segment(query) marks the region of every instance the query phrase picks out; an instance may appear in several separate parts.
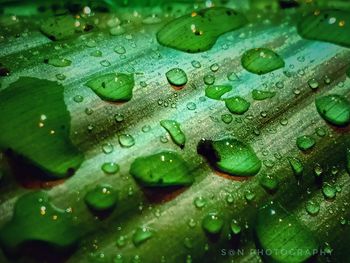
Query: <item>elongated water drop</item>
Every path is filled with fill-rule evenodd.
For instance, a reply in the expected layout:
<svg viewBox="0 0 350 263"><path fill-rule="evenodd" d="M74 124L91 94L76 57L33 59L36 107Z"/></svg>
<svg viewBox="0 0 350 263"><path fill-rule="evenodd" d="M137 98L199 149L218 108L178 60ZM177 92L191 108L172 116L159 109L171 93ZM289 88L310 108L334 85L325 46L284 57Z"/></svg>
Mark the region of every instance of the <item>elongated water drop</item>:
<svg viewBox="0 0 350 263"><path fill-rule="evenodd" d="M213 85L215 86L210 86L206 87L205 91L205 95L209 98L217 100L220 100L222 96L226 93L231 91L232 90L232 86L228 85Z"/></svg>
<svg viewBox="0 0 350 263"><path fill-rule="evenodd" d="M303 165L300 159L293 157L288 157L288 160L291 167L295 176L300 177L302 175L303 171L304 170Z"/></svg>
<svg viewBox="0 0 350 263"><path fill-rule="evenodd" d="M214 45L218 37L224 33L237 29L243 26L247 23L245 16L231 9L222 7L214 7L194 12L188 15L182 16L170 22L160 29L156 36L159 43L165 46L191 53L206 51Z"/></svg>
<svg viewBox="0 0 350 263"><path fill-rule="evenodd" d="M130 174L140 183L145 186L151 187L155 187L178 186L189 185L193 183L194 179L190 171L186 162L176 153L168 151L164 151L159 153L143 157L136 158L134 162L131 165L130 170Z"/></svg>
<svg viewBox="0 0 350 263"><path fill-rule="evenodd" d="M48 58L50 59L45 59L44 62L50 65L57 67L66 67L71 65L72 61L68 59L64 58Z"/></svg>
<svg viewBox="0 0 350 263"><path fill-rule="evenodd" d="M160 122L161 126L166 129L169 133L173 141L182 148L185 146L186 139L185 135L182 131L179 123L173 120L163 120L161 121Z"/></svg>
<svg viewBox="0 0 350 263"><path fill-rule="evenodd" d="M207 158L208 162L217 169L223 172L227 173L231 175L242 176L252 176L256 174L260 171L261 165L261 161L256 155L253 149L247 144L236 139L232 138L227 138L215 141L202 139L198 144L197 148L197 152Z"/></svg>
<svg viewBox="0 0 350 263"><path fill-rule="evenodd" d="M304 135L297 138L296 142L297 146L300 150L305 151L311 149L315 144L316 143L314 138L308 135Z"/></svg>
<svg viewBox="0 0 350 263"><path fill-rule="evenodd" d="M324 96L316 98L315 102L317 110L323 119L332 124L338 126L344 126L350 123L350 102L344 97L340 95L332 94L330 95Z"/></svg>
<svg viewBox="0 0 350 263"><path fill-rule="evenodd" d="M104 75L91 79L85 84L90 88L102 99L108 101L121 102L128 101L132 98L134 85L134 77L132 74L116 73L112 73Z"/></svg>
<svg viewBox="0 0 350 263"><path fill-rule="evenodd" d="M252 98L255 100L263 100L267 99L272 98L276 95L276 92L260 90L254 89L252 92Z"/></svg>
<svg viewBox="0 0 350 263"><path fill-rule="evenodd" d="M294 216L286 212L285 209L278 204L272 203L259 209L255 227L255 232L257 239L257 247L263 249L268 261L281 263L300 262L304 262L311 258L318 249L318 245L315 238L309 230L298 222ZM298 254L294 252L298 250Z"/></svg>
<svg viewBox="0 0 350 263"><path fill-rule="evenodd" d="M251 49L245 52L242 57L241 62L242 62L242 66L248 71L259 75L268 73L270 72L284 67L285 63L281 57L276 53L269 49L263 48L254 48L256 49Z"/></svg>
<svg viewBox="0 0 350 263"><path fill-rule="evenodd" d="M236 96L224 100L226 106L231 113L238 114L240 115L245 113L250 107L250 103L243 98L238 96Z"/></svg>

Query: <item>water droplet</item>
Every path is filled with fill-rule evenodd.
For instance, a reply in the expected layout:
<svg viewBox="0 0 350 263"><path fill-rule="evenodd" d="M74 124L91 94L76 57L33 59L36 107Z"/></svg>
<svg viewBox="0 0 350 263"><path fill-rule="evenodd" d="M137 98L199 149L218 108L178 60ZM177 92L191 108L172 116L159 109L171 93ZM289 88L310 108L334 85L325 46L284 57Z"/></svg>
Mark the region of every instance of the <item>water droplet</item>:
<svg viewBox="0 0 350 263"><path fill-rule="evenodd" d="M319 127L315 129L316 134L320 137L323 137L327 135L328 133L326 129L322 127Z"/></svg>
<svg viewBox="0 0 350 263"><path fill-rule="evenodd" d="M206 199L200 196L198 197L196 197L193 202L196 207L198 208L202 208L206 205L207 201Z"/></svg>
<svg viewBox="0 0 350 263"><path fill-rule="evenodd" d="M66 79L66 76L63 74L60 73L56 74L56 77L57 79L62 81Z"/></svg>
<svg viewBox="0 0 350 263"><path fill-rule="evenodd" d="M77 96L74 96L73 100L77 103L81 103L84 99L84 97L80 95L75 95Z"/></svg>
<svg viewBox="0 0 350 263"><path fill-rule="evenodd" d="M116 52L118 54L125 54L126 52L126 51L125 47L119 45L114 48L114 52Z"/></svg>
<svg viewBox="0 0 350 263"><path fill-rule="evenodd" d="M216 63L215 63L210 66L210 70L213 72L215 72L219 70L219 65Z"/></svg>
<svg viewBox="0 0 350 263"><path fill-rule="evenodd" d="M320 209L320 207L319 203L315 202L311 200L308 200L306 203L305 208L308 214L313 215L317 215Z"/></svg>
<svg viewBox="0 0 350 263"><path fill-rule="evenodd" d="M323 119L332 124L338 126L344 126L350 123L350 104L348 100L344 97L340 95L333 94L316 98L315 102L317 110Z"/></svg>
<svg viewBox="0 0 350 263"><path fill-rule="evenodd" d="M231 232L233 235L237 235L241 233L241 228L237 221L234 218L231 222L230 227Z"/></svg>
<svg viewBox="0 0 350 263"><path fill-rule="evenodd" d="M250 190L247 190L244 195L245 199L249 202L250 202L255 199L255 193Z"/></svg>
<svg viewBox="0 0 350 263"><path fill-rule="evenodd" d="M313 78L309 80L308 83L309 87L314 90L318 88L319 86L319 85L318 81L314 78Z"/></svg>
<svg viewBox="0 0 350 263"><path fill-rule="evenodd" d="M178 68L174 68L166 72L166 77L168 81L171 85L178 86L184 86L187 82L188 81L186 73L182 69Z"/></svg>
<svg viewBox="0 0 350 263"><path fill-rule="evenodd" d="M124 119L124 115L123 115L119 113L118 113L114 115L114 118L117 123L118 121L118 123L123 121Z"/></svg>
<svg viewBox="0 0 350 263"><path fill-rule="evenodd" d="M232 138L227 138L215 141L202 139L198 144L197 148L197 152L207 158L208 162L217 169L223 172L227 173L231 175L242 176L252 176L256 174L260 171L261 166L261 162L257 156L252 148L247 144L236 139Z"/></svg>
<svg viewBox="0 0 350 263"><path fill-rule="evenodd" d="M120 168L118 164L114 162L108 162L104 163L101 167L102 171L106 173L107 174L114 174L118 172Z"/></svg>
<svg viewBox="0 0 350 263"><path fill-rule="evenodd" d="M142 128L142 132L146 133L150 131L151 130L151 126L149 125L144 125Z"/></svg>
<svg viewBox="0 0 350 263"><path fill-rule="evenodd" d="M259 181L260 185L268 191L271 192L275 192L277 190L278 186L278 180L276 178L269 175L265 175L261 176Z"/></svg>
<svg viewBox="0 0 350 263"><path fill-rule="evenodd" d="M51 59L46 59L43 61L47 64L57 67L66 67L71 65L72 61L64 58L49 58Z"/></svg>
<svg viewBox="0 0 350 263"><path fill-rule="evenodd" d="M263 249L263 253L268 259L277 262L305 262L314 255L314 251L317 251L319 246L315 238L309 229L300 224L294 216L287 213L285 209L278 204L271 203L259 209L258 211L255 228L256 239L257 245ZM293 251L298 251L298 253L291 252Z"/></svg>
<svg viewBox="0 0 350 263"><path fill-rule="evenodd" d="M205 95L209 98L217 100L220 100L222 96L226 93L231 91L232 90L232 86L228 85L215 85L213 86L207 86L205 89Z"/></svg>
<svg viewBox="0 0 350 263"><path fill-rule="evenodd" d="M186 105L187 109L190 110L196 110L197 107L195 103L193 102L188 102Z"/></svg>
<svg viewBox="0 0 350 263"><path fill-rule="evenodd" d="M143 157L136 158L134 162L131 165L130 170L130 174L140 183L145 186L152 187L179 186L193 184L194 179L188 167L187 163L183 160L181 156L176 153L168 151L164 151L159 153Z"/></svg>
<svg viewBox="0 0 350 263"><path fill-rule="evenodd" d="M282 81L278 81L277 83L276 81L276 87L280 89L284 88L284 83Z"/></svg>
<svg viewBox="0 0 350 263"><path fill-rule="evenodd" d="M349 13L345 11L335 10L325 10L323 11L319 11L312 13L300 20L298 27L298 33L303 37L307 39L323 41L332 43L348 47L350 47L350 33L349 26L350 22L349 17ZM334 22L339 21L339 24Z"/></svg>
<svg viewBox="0 0 350 263"><path fill-rule="evenodd" d="M104 184L99 184L93 189L88 191L85 196L84 200L86 204L91 210L96 211L106 211L110 210L114 208L117 202L117 197L118 197L117 193L113 188L112 186Z"/></svg>
<svg viewBox="0 0 350 263"><path fill-rule="evenodd" d="M218 213L214 212L212 213L210 213L203 218L202 223L202 227L207 233L212 234L216 234L220 233L224 225L224 221Z"/></svg>
<svg viewBox="0 0 350 263"><path fill-rule="evenodd" d="M137 228L132 237L132 240L135 246L139 246L140 245L146 241L153 237L154 234L153 231L145 227L139 227L141 228Z"/></svg>
<svg viewBox="0 0 350 263"><path fill-rule="evenodd" d="M335 188L331 185L329 183L325 183L322 187L322 192L325 197L325 198L330 199L336 198L335 197L337 192Z"/></svg>
<svg viewBox="0 0 350 263"><path fill-rule="evenodd" d="M242 14L238 13L234 10L222 7L211 7L213 8L204 9L199 11L193 12L189 15L185 15L175 19L167 24L162 28L161 28L157 34L157 39L159 43L165 46L191 53L206 51L214 45L218 37L222 34L244 26L247 22L246 18Z"/></svg>
<svg viewBox="0 0 350 263"><path fill-rule="evenodd" d="M239 79L238 75L234 72L231 72L227 74L227 79L231 81L238 81Z"/></svg>
<svg viewBox="0 0 350 263"><path fill-rule="evenodd" d="M298 137L296 141L297 146L300 150L305 151L311 149L316 143L315 139L312 137L308 135L304 135L299 137Z"/></svg>
<svg viewBox="0 0 350 263"><path fill-rule="evenodd" d="M160 120L160 125L168 131L172 139L176 144L180 146L180 148L184 148L186 140L185 134L182 131L179 123L173 120L162 120L161 122Z"/></svg>
<svg viewBox="0 0 350 263"><path fill-rule="evenodd" d="M86 108L85 111L86 114L89 115L93 114L94 110L93 112L93 109L89 108Z"/></svg>
<svg viewBox="0 0 350 263"><path fill-rule="evenodd" d="M124 27L121 26L120 25L110 28L109 33L113 36L117 36L121 35L125 33L125 31Z"/></svg>
<svg viewBox="0 0 350 263"><path fill-rule="evenodd" d="M107 67L111 66L111 63L107 60L104 60L100 61L100 63L103 67Z"/></svg>
<svg viewBox="0 0 350 263"><path fill-rule="evenodd" d="M286 65L285 64L282 58L276 53L271 50L264 48L254 48L256 49L251 49L245 52L242 57L241 62L242 62L242 66L248 71L252 73L259 74L259 75L268 73L275 70L282 68Z"/></svg>
<svg viewBox="0 0 350 263"><path fill-rule="evenodd" d="M252 98L255 100L263 100L267 99L272 98L276 95L276 92L266 91L254 89L252 92Z"/></svg>
<svg viewBox="0 0 350 263"><path fill-rule="evenodd" d="M102 146L102 150L105 154L109 154L113 152L114 148L112 144L110 143L104 143Z"/></svg>
<svg viewBox="0 0 350 263"><path fill-rule="evenodd" d="M135 139L129 134L122 134L118 136L118 139L121 146L126 148L133 147L131 146L135 145Z"/></svg>
<svg viewBox="0 0 350 263"><path fill-rule="evenodd" d="M290 164L294 174L296 177L300 177L303 173L303 169L304 170L303 164L300 159L299 159L295 157L288 157L288 160Z"/></svg>
<svg viewBox="0 0 350 263"><path fill-rule="evenodd" d="M195 60L194 59L191 63L191 65L195 68L200 68L201 67L201 63L199 61Z"/></svg>
<svg viewBox="0 0 350 263"><path fill-rule="evenodd" d="M238 114L244 114L250 107L250 102L246 101L244 98L237 96L226 99L224 99L225 103L226 106L231 113Z"/></svg>
<svg viewBox="0 0 350 263"><path fill-rule="evenodd" d="M230 124L233 120L233 118L231 114L225 114L221 115L221 120L226 124Z"/></svg>
<svg viewBox="0 0 350 263"><path fill-rule="evenodd" d="M203 80L206 85L213 85L215 82L215 76L210 74L208 74L204 76Z"/></svg>
<svg viewBox="0 0 350 263"><path fill-rule="evenodd" d="M94 50L96 51L92 51L90 54L91 56L96 57L102 57L102 52L99 50Z"/></svg>
<svg viewBox="0 0 350 263"><path fill-rule="evenodd" d="M134 76L129 74L117 73L112 73L110 74L102 75L87 82L86 85L90 88L102 99L109 101L114 101L119 102L128 101L132 98L132 94L134 86Z"/></svg>

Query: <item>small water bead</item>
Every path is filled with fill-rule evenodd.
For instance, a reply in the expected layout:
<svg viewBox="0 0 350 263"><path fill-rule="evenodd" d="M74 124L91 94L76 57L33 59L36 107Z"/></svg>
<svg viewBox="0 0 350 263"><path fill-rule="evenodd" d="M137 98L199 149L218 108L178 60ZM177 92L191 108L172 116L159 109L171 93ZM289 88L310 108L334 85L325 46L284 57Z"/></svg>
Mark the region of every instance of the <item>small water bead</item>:
<svg viewBox="0 0 350 263"><path fill-rule="evenodd" d="M118 172L120 168L118 164L114 162L108 162L104 163L101 167L102 171L106 173L107 174L114 174Z"/></svg>
<svg viewBox="0 0 350 263"><path fill-rule="evenodd" d="M219 70L219 65L216 63L215 63L210 66L210 70L213 72L215 72Z"/></svg>
<svg viewBox="0 0 350 263"><path fill-rule="evenodd" d="M184 70L183 70L179 68L174 68L166 72L166 77L168 81L171 85L178 86L182 86L186 84L188 80L187 77L187 75Z"/></svg>
<svg viewBox="0 0 350 263"><path fill-rule="evenodd" d="M191 238L187 237L185 237L184 240L184 246L189 249L193 248L193 240Z"/></svg>
<svg viewBox="0 0 350 263"><path fill-rule="evenodd" d="M109 33L113 36L118 36L124 34L126 32L124 27L123 27L119 25L118 26L110 28Z"/></svg>
<svg viewBox="0 0 350 263"><path fill-rule="evenodd" d="M119 113L118 113L114 115L114 118L117 123L118 121L118 123L123 121L124 119L124 115Z"/></svg>
<svg viewBox="0 0 350 263"><path fill-rule="evenodd" d="M323 137L327 135L328 133L327 129L326 129L323 127L317 127L315 130L316 134L320 137Z"/></svg>
<svg viewBox="0 0 350 263"><path fill-rule="evenodd" d="M151 130L151 126L149 125L144 125L141 130L142 130L142 132L146 133L150 131Z"/></svg>
<svg viewBox="0 0 350 263"><path fill-rule="evenodd" d="M192 62L191 60L191 65L195 68L200 68L201 67L201 63L199 61L195 60L193 60Z"/></svg>
<svg viewBox="0 0 350 263"><path fill-rule="evenodd" d="M334 187L328 183L325 183L322 187L322 192L325 198L330 199L334 199L336 195L337 192L335 187Z"/></svg>
<svg viewBox="0 0 350 263"><path fill-rule="evenodd" d="M210 74L208 74L204 76L203 80L206 85L213 85L215 82L215 76Z"/></svg>
<svg viewBox="0 0 350 263"><path fill-rule="evenodd" d="M291 167L295 176L300 177L303 173L304 168L303 164L300 159L299 159L295 157L288 157L288 160Z"/></svg>
<svg viewBox="0 0 350 263"><path fill-rule="evenodd" d="M261 111L260 114L261 117L266 118L267 116L267 112L265 111Z"/></svg>
<svg viewBox="0 0 350 263"><path fill-rule="evenodd" d="M206 199L200 196L198 197L196 197L193 202L196 207L198 208L202 208L206 205L207 201Z"/></svg>
<svg viewBox="0 0 350 263"><path fill-rule="evenodd" d="M188 226L191 228L193 228L197 225L196 221L192 218L190 218L188 222Z"/></svg>
<svg viewBox="0 0 350 263"><path fill-rule="evenodd" d="M95 40L89 39L91 40L89 40L85 42L86 47L93 48L97 46L97 44Z"/></svg>
<svg viewBox="0 0 350 263"><path fill-rule="evenodd" d="M89 108L88 108L85 109L85 114L88 115L94 114L92 113L94 112L93 109Z"/></svg>
<svg viewBox="0 0 350 263"><path fill-rule="evenodd" d="M168 136L162 135L164 136L160 136L160 141L163 143L167 143L169 141L167 137Z"/></svg>
<svg viewBox="0 0 350 263"><path fill-rule="evenodd" d="M325 75L323 79L325 84L329 85L331 82L332 81L330 77L326 75Z"/></svg>
<svg viewBox="0 0 350 263"><path fill-rule="evenodd" d="M279 82L275 82L277 83L275 84L277 88L281 89L284 88L284 83L281 81L277 81Z"/></svg>
<svg viewBox="0 0 350 263"><path fill-rule="evenodd" d="M309 80L308 83L309 87L314 90L318 88L319 86L319 85L318 81L314 78L313 78Z"/></svg>
<svg viewBox="0 0 350 263"><path fill-rule="evenodd" d="M245 199L249 202L254 200L256 195L255 194L253 191L249 190L247 190L244 195Z"/></svg>
<svg viewBox="0 0 350 263"><path fill-rule="evenodd" d="M234 72L231 72L227 74L227 79L231 81L238 81L239 79L238 75Z"/></svg>
<svg viewBox="0 0 350 263"><path fill-rule="evenodd" d="M197 107L195 103L193 102L188 102L186 105L187 109L193 111L194 109L195 111Z"/></svg>
<svg viewBox="0 0 350 263"><path fill-rule="evenodd" d="M110 143L104 143L102 146L102 150L105 154L109 154L113 152L114 148L112 144Z"/></svg>
<svg viewBox="0 0 350 263"><path fill-rule="evenodd" d="M57 79L62 81L66 79L66 76L63 74L59 73L55 75Z"/></svg>
<svg viewBox="0 0 350 263"><path fill-rule="evenodd" d="M220 233L224 225L224 221L218 213L214 212L212 213L210 213L203 218L202 223L202 227L207 233L212 234L216 234Z"/></svg>
<svg viewBox="0 0 350 263"><path fill-rule="evenodd" d="M77 95L73 97L73 99L76 103L80 103L83 102L84 98L84 97L80 95Z"/></svg>
<svg viewBox="0 0 350 263"><path fill-rule="evenodd" d="M113 263L124 263L124 259L122 255L120 254L119 254L115 256L112 262Z"/></svg>
<svg viewBox="0 0 350 263"><path fill-rule="evenodd" d="M296 141L297 146L300 150L305 151L309 150L309 149L313 148L316 143L315 139L312 137L308 135L304 135L299 137L298 137Z"/></svg>
<svg viewBox="0 0 350 263"><path fill-rule="evenodd" d="M231 194L227 194L226 198L226 202L229 204L232 204L234 201L234 196Z"/></svg>
<svg viewBox="0 0 350 263"><path fill-rule="evenodd" d="M116 52L118 54L125 54L126 52L126 50L124 46L121 46L119 45L114 48L114 52Z"/></svg>
<svg viewBox="0 0 350 263"><path fill-rule="evenodd" d="M318 214L320 210L320 206L319 203L311 200L308 200L306 203L305 208L308 214L312 215L316 215Z"/></svg>
<svg viewBox="0 0 350 263"><path fill-rule="evenodd" d="M286 126L288 123L288 119L284 118L280 120L280 124L283 126Z"/></svg>
<svg viewBox="0 0 350 263"><path fill-rule="evenodd" d="M146 227L139 227L141 228L137 228L137 229L134 233L132 237L132 240L135 246L139 246L140 245L148 240L153 237L154 233L154 232Z"/></svg>
<svg viewBox="0 0 350 263"><path fill-rule="evenodd" d="M117 193L112 186L105 184L99 184L93 189L88 191L85 196L84 200L87 206L91 209L95 211L105 211L110 210L114 208L117 202L118 195Z"/></svg>
<svg viewBox="0 0 350 263"><path fill-rule="evenodd" d="M241 227L235 219L232 219L230 226L231 233L234 235L239 235L241 232Z"/></svg>
<svg viewBox="0 0 350 263"><path fill-rule="evenodd" d="M225 114L221 115L221 120L226 124L230 124L233 120L233 116L230 114Z"/></svg>
<svg viewBox="0 0 350 263"><path fill-rule="evenodd" d="M131 147L135 145L135 139L129 134L122 134L118 136L118 139L121 146L127 148Z"/></svg>
<svg viewBox="0 0 350 263"><path fill-rule="evenodd" d="M100 61L100 63L103 67L107 67L111 66L111 63L107 60L104 60Z"/></svg>
<svg viewBox="0 0 350 263"><path fill-rule="evenodd" d="M102 57L102 52L99 50L94 50L96 51L92 51L90 54L90 56L97 57Z"/></svg>

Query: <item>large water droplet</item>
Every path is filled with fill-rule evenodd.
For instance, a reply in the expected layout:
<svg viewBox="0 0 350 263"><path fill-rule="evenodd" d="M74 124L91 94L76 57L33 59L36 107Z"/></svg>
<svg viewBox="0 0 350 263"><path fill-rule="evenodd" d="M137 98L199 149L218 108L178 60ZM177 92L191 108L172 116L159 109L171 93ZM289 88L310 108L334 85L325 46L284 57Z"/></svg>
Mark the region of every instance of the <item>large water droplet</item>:
<svg viewBox="0 0 350 263"><path fill-rule="evenodd" d="M281 57L276 53L271 50L264 48L254 48L256 49L251 49L245 52L242 57L241 62L242 62L242 66L248 71L259 75L268 73L270 72L284 67L285 63Z"/></svg>
<svg viewBox="0 0 350 263"><path fill-rule="evenodd" d="M331 124L339 126L343 126L349 124L350 120L350 104L348 100L344 97L340 95L333 94L316 98L315 102L317 110L321 116L323 118Z"/></svg>
<svg viewBox="0 0 350 263"><path fill-rule="evenodd" d="M134 137L129 134L122 134L118 136L118 139L121 146L126 148L133 147L131 146L135 145L135 141Z"/></svg>
<svg viewBox="0 0 350 263"><path fill-rule="evenodd" d="M85 84L90 88L102 99L109 101L121 102L128 101L132 98L134 85L134 77L132 74L116 73L112 73L103 75L90 80Z"/></svg>
<svg viewBox="0 0 350 263"><path fill-rule="evenodd" d="M157 34L157 39L159 43L165 46L191 53L200 52L210 49L215 43L218 37L223 33L237 29L243 26L247 23L245 16L231 9L220 7L215 7L193 12L189 15L182 16L166 24Z"/></svg>
<svg viewBox="0 0 350 263"><path fill-rule="evenodd" d="M261 162L257 156L252 148L247 144L236 139L232 138L228 138L224 139L214 141L202 139L199 143L197 149L198 153L202 155L208 159L209 163L217 169L223 172L227 173L231 175L242 176L252 176L258 173L261 167Z"/></svg>
<svg viewBox="0 0 350 263"><path fill-rule="evenodd" d="M256 222L255 229L257 240L257 247L262 248L267 259L273 262L287 263L288 262L304 262L315 254L318 248L318 245L314 237L310 231L296 220L293 215L288 214L280 205L271 203L259 209ZM298 254L294 252L298 250Z"/></svg>
<svg viewBox="0 0 350 263"><path fill-rule="evenodd" d="M304 135L299 137L298 137L296 141L297 146L300 150L305 151L311 149L316 143L315 139L312 137L308 135Z"/></svg>
<svg viewBox="0 0 350 263"><path fill-rule="evenodd" d="M139 246L140 245L149 239L153 236L153 231L145 227L139 227L141 228L137 228L132 237L132 240L135 246Z"/></svg>
<svg viewBox="0 0 350 263"><path fill-rule="evenodd" d="M226 106L231 113L238 114L244 114L250 107L250 102L249 102L243 98L238 96L237 96L226 99L224 99L225 103Z"/></svg>
<svg viewBox="0 0 350 263"><path fill-rule="evenodd" d="M108 162L104 163L101 167L102 171L106 173L107 174L114 174L118 172L120 168L118 164L114 162Z"/></svg>
<svg viewBox="0 0 350 263"><path fill-rule="evenodd" d="M143 157L137 158L131 165L130 170L130 174L139 182L144 186L153 187L178 186L193 184L194 179L190 171L186 162L176 153L168 151L164 151L159 153Z"/></svg>
<svg viewBox="0 0 350 263"><path fill-rule="evenodd" d="M202 227L207 233L212 234L216 234L220 233L224 225L224 221L220 215L218 213L214 212L212 213L210 213L203 218L202 223Z"/></svg>
<svg viewBox="0 0 350 263"><path fill-rule="evenodd" d="M276 95L276 92L260 90L254 89L252 92L252 98L255 100L263 100L267 99L272 98Z"/></svg>
<svg viewBox="0 0 350 263"><path fill-rule="evenodd" d="M168 81L171 85L178 86L182 86L186 84L188 80L187 77L186 72L179 68L174 68L165 73Z"/></svg>

